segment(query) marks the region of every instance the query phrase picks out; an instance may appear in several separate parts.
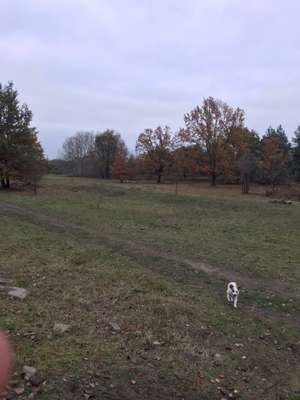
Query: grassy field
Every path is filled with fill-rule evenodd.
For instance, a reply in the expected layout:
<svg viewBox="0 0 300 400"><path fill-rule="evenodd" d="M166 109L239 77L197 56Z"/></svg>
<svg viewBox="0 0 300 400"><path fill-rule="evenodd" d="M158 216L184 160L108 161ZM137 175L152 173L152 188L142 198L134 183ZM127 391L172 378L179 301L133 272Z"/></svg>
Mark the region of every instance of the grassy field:
<svg viewBox="0 0 300 400"><path fill-rule="evenodd" d="M150 185L134 183L124 184L85 179L48 176L44 180L38 195L19 192L0 192L1 233L0 252L0 278L13 279L13 285L25 288L30 292L24 300L13 299L7 295L5 285L0 286L1 311L0 326L8 331L16 353L16 372L11 383L12 397L27 399L31 393L39 399L256 399L296 399L300 392L300 288L300 202L289 205L273 203L259 196L241 196L217 189L211 192L197 193L187 187L181 187L178 196L164 186L159 190ZM237 280L242 287L239 308L235 311L225 302L225 286L229 280ZM36 367L43 383L35 387L25 383L20 374L24 365ZM61 334L54 333L54 323L70 324L69 330ZM17 395L13 390L24 386L24 393Z"/></svg>

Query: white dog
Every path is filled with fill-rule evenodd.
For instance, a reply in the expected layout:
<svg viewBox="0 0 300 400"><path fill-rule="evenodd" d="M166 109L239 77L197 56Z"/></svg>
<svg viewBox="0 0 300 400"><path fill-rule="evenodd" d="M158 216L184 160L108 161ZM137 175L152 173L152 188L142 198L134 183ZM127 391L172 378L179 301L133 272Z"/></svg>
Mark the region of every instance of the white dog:
<svg viewBox="0 0 300 400"><path fill-rule="evenodd" d="M237 285L235 282L229 282L227 286L227 292L226 290L227 296L227 298L228 302L233 303L234 308L237 308L237 304L238 300L239 292Z"/></svg>

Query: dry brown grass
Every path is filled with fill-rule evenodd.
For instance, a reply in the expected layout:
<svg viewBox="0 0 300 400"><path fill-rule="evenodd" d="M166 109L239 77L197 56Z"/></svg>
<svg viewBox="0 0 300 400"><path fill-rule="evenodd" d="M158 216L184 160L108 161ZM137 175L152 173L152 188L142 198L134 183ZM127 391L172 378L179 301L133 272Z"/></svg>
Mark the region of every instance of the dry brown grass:
<svg viewBox="0 0 300 400"><path fill-rule="evenodd" d="M241 193L241 186L234 184L219 184L213 188L209 182L186 182L182 181L177 184L178 195L187 195L223 197L232 197L237 198L241 197L256 196L260 197L265 195L267 187L263 185L252 185L251 190L248 196ZM176 193L176 183L162 183L158 185L153 183L135 181L127 183L127 185L133 185L137 187L141 187L143 190L166 193Z"/></svg>

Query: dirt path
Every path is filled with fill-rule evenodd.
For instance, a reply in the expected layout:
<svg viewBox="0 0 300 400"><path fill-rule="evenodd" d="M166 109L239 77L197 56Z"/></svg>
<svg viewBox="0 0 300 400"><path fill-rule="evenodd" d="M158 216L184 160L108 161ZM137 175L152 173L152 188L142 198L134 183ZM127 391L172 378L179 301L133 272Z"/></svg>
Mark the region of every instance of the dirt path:
<svg viewBox="0 0 300 400"><path fill-rule="evenodd" d="M163 252L137 243L128 239L119 238L114 235L93 231L79 225L63 221L60 219L42 213L19 207L15 205L4 203L0 203L0 213L4 211L17 215L29 218L31 222L43 222L51 227L64 230L71 230L90 235L94 238L107 240L114 244L118 244L124 246L135 254L140 254L154 257L158 257L168 261L172 261L187 266L193 270L217 277L227 282L233 280L241 283L243 287L250 289L267 291L285 297L300 299L300 288L296 287L293 288L281 281L268 281L263 282L259 281L239 272L219 268L200 261L193 260L178 256L170 252Z"/></svg>
<svg viewBox="0 0 300 400"><path fill-rule="evenodd" d="M275 294L287 298L300 299L300 288L292 288L282 282L270 281L266 282L258 281L248 276L234 271L234 272L212 266L202 262L184 258L172 253L159 251L127 239L119 238L114 235L93 231L79 225L63 221L60 219L42 213L19 207L15 205L4 203L0 203L0 214L3 212L16 215L32 223L38 224L43 223L49 228L53 228L57 230L79 233L87 235L86 239L88 242L95 241L107 242L114 249L117 245L118 250L132 256L142 256L157 257L167 261L171 261L183 265L187 266L189 270L200 272L215 277L224 281L224 284L230 280L235 280L242 283L242 286L248 290L261 290L265 295ZM253 312L260 317L283 322L294 328L299 328L300 324L300 318L295 318L295 315L286 314L270 310L249 305L243 305L245 311Z"/></svg>

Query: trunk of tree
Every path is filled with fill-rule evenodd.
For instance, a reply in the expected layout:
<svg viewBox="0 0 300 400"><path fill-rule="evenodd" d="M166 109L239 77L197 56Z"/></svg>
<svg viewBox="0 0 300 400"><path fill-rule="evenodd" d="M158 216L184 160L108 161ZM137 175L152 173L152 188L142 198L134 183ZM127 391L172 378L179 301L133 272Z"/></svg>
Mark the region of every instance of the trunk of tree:
<svg viewBox="0 0 300 400"><path fill-rule="evenodd" d="M84 175L84 163L82 158L80 161L80 177L83 177Z"/></svg>
<svg viewBox="0 0 300 400"><path fill-rule="evenodd" d="M160 184L161 182L162 175L164 170L164 168L161 164L157 170L157 184Z"/></svg>
<svg viewBox="0 0 300 400"><path fill-rule="evenodd" d="M244 194L248 194L250 189L250 183L249 176L248 174L244 174L242 177L242 193Z"/></svg>
<svg viewBox="0 0 300 400"><path fill-rule="evenodd" d="M274 194L277 190L277 184L274 182L272 182L272 191Z"/></svg>
<svg viewBox="0 0 300 400"><path fill-rule="evenodd" d="M105 179L110 179L110 165L108 165L110 164L106 165L105 170Z"/></svg>
<svg viewBox="0 0 300 400"><path fill-rule="evenodd" d="M9 189L10 187L10 181L9 177L5 177L7 178L1 178L1 187L4 189Z"/></svg>
<svg viewBox="0 0 300 400"><path fill-rule="evenodd" d="M216 176L215 172L213 172L211 178L211 184L212 186L216 186Z"/></svg>
<svg viewBox="0 0 300 400"><path fill-rule="evenodd" d="M178 181L176 178L175 189L175 194L177 197L178 193Z"/></svg>
<svg viewBox="0 0 300 400"><path fill-rule="evenodd" d="M212 160L212 168L211 183L212 186L216 186L216 161L214 160Z"/></svg>

